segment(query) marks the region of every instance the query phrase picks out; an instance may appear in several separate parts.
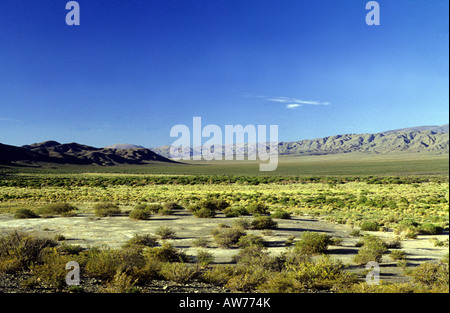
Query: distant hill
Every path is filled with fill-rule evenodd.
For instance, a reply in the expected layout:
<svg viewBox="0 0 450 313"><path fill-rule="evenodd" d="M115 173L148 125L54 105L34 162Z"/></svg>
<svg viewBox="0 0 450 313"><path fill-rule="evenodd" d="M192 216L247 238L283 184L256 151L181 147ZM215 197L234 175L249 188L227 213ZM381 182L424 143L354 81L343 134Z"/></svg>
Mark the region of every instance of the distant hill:
<svg viewBox="0 0 450 313"><path fill-rule="evenodd" d="M76 143L61 144L55 141L48 141L41 143L37 143L20 147L0 144L0 164L32 165L39 163L78 164L76 165L99 165L104 166L124 164L145 164L157 162L168 162L173 163L175 162L159 155L148 149L142 148L121 149L101 148L97 148Z"/></svg>
<svg viewBox="0 0 450 313"><path fill-rule="evenodd" d="M131 144L127 144L119 143L120 144L116 144L104 147L106 149L127 149L144 148L145 150L145 147L138 145Z"/></svg>
<svg viewBox="0 0 450 313"><path fill-rule="evenodd" d="M449 154L449 124L441 126L422 126L388 131L372 134L346 134L314 139L308 139L292 142L282 142L278 143L279 154L291 156L312 155L323 155L355 152L373 154L404 153L426 153ZM61 144L55 141L48 141L19 147L0 144L0 164L25 165L34 165L42 163L74 164L85 165L99 165L104 166L124 164L146 164L158 162L175 162L170 159L170 146L166 146L149 149L134 145L126 144L118 144L102 148L97 148L76 143ZM245 144L224 145L224 154L232 154L245 156L254 155L257 151L256 147ZM190 149L190 156L201 155L201 147L194 147ZM268 149L267 144L259 143L263 148Z"/></svg>
<svg viewBox="0 0 450 313"><path fill-rule="evenodd" d="M449 153L449 129L448 124L441 126L427 126L417 127L395 130L372 134L349 134L330 136L322 138L312 139L308 139L292 142L280 142L278 145L279 155L320 155L359 152L377 154L411 152L416 153L428 152L437 153ZM225 151L237 154L252 155L256 149L248 149L246 144L240 144L235 146L231 145L225 145ZM163 146L151 149L161 155L168 158L170 157L170 146ZM201 152L201 147L193 147L191 150L191 155L199 155Z"/></svg>
<svg viewBox="0 0 450 313"><path fill-rule="evenodd" d="M382 132L385 133L399 132L418 131L429 131L437 133L448 133L449 131L449 124L444 124L446 125L436 126L423 126L406 128L393 130Z"/></svg>

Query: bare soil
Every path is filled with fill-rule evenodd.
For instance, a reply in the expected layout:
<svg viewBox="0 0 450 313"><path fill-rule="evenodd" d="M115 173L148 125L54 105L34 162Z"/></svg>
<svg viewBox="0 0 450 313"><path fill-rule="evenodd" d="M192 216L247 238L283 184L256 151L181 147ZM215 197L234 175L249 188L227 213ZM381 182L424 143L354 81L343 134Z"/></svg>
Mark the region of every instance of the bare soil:
<svg viewBox="0 0 450 313"><path fill-rule="evenodd" d="M198 248L193 246L193 240L200 238L209 239L210 243L207 249L214 255L215 263L232 263L232 257L239 251L235 249L225 249L217 247L212 239L211 230L221 224L232 225L238 218L228 218L219 213L215 218L203 219L196 218L190 213L186 211L177 211L173 215L163 216L154 216L149 220L134 220L126 216L119 216L99 218L90 213L83 213L73 217L63 217L24 219L15 219L9 214L0 214L0 235L16 230L35 233L34 234L53 238L57 235L63 235L67 244L81 245L85 248L107 246L113 248L119 248L136 234L154 234L160 226L169 226L176 232L176 238L167 240L178 248L182 249L189 255L196 255ZM349 234L353 230L350 226L330 223L320 219L304 216L292 216L292 219L276 219L279 227L267 233L259 230L250 230L246 232L261 235L268 244L268 251L274 254L278 254L286 250L285 241L290 235L294 235L298 240L303 232L308 231L322 232L343 239L341 244L329 247L328 255L341 260L347 265L350 271L362 272L365 268L352 263L352 258L360 249L354 246L360 239ZM448 230L441 235L420 236L416 239L402 240L402 250L406 252L409 266L414 266L426 261L439 260L450 251L448 247L435 247L430 238L437 238L441 241L448 240ZM409 280L402 273L396 262L386 255L380 265L381 280L395 282L403 282ZM387 239L395 237L392 231L385 232L365 232Z"/></svg>

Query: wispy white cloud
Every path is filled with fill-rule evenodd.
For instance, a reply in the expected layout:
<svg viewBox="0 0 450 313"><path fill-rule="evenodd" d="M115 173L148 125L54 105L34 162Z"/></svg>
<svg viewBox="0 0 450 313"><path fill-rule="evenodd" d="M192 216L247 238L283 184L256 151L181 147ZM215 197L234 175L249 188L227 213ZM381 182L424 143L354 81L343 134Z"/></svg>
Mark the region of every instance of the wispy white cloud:
<svg viewBox="0 0 450 313"><path fill-rule="evenodd" d="M303 100L298 98L278 97L272 97L270 98L266 98L266 101L281 103L298 104L306 105L310 105L325 106L330 105L330 102L315 101L307 100ZM287 108L293 108L293 106L288 104Z"/></svg>
<svg viewBox="0 0 450 313"><path fill-rule="evenodd" d="M293 109L303 106L302 104L294 103L290 103L292 104L288 104L287 103L286 108L291 109Z"/></svg>

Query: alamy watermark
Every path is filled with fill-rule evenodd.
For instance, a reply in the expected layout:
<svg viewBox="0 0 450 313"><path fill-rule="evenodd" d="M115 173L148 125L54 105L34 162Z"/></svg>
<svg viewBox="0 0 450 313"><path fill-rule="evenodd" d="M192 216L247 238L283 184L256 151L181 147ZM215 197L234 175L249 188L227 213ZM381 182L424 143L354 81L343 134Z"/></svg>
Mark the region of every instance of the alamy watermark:
<svg viewBox="0 0 450 313"><path fill-rule="evenodd" d="M78 2L76 1L68 1L65 6L66 10L70 10L66 15L65 21L67 25L71 26L74 25L80 25L80 7Z"/></svg>
<svg viewBox="0 0 450 313"><path fill-rule="evenodd" d="M70 270L67 274L65 278L66 283L68 286L72 286L76 285L76 286L80 285L80 268L79 264L75 261L68 261L66 265L66 270Z"/></svg>
<svg viewBox="0 0 450 313"><path fill-rule="evenodd" d="M370 26L375 25L380 25L380 6L378 2L376 1L370 1L366 3L366 10L370 10L366 15L365 22L366 20L366 24Z"/></svg>
<svg viewBox="0 0 450 313"><path fill-rule="evenodd" d="M173 126L170 132L170 137L178 137L170 147L170 157L175 161L186 160L246 160L259 160L268 163L261 163L259 167L260 171L274 171L278 165L278 125L269 125L269 136L267 136L267 125L254 125L250 124L245 126L239 125L225 125L224 130L217 125L211 124L202 127L201 117L193 117L192 131L187 125L180 124ZM205 138L209 140L203 142ZM245 144L245 138L247 138L247 142Z"/></svg>
<svg viewBox="0 0 450 313"><path fill-rule="evenodd" d="M366 264L366 270L370 270L366 275L366 283L369 285L378 285L380 281L380 270L379 263L374 261L371 261Z"/></svg>

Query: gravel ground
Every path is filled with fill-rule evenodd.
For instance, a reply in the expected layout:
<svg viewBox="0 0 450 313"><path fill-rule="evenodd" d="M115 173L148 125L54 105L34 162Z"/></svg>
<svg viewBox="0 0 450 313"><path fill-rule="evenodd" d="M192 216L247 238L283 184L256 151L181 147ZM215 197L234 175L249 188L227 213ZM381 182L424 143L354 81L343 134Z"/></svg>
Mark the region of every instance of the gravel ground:
<svg viewBox="0 0 450 313"><path fill-rule="evenodd" d="M219 224L226 224L231 226L237 218L227 218L219 213L214 219L199 219L192 216L188 211L178 211L174 215L164 216L156 216L146 221L135 221L126 216L96 218L93 214L85 213L75 217L63 217L28 219L15 219L9 214L0 214L0 235L16 230L25 231L52 238L60 234L66 238L66 243L80 245L84 247L107 246L117 248L121 246L135 234L153 234L161 226L169 226L175 231L177 239L167 240L190 255L196 255L197 248L192 247L193 240L200 238L209 239L211 243L208 249L214 256L215 263L224 264L231 263L233 255L237 254L237 249L221 249L214 245L211 236L211 230ZM274 254L278 254L286 250L284 243L291 234L298 239L304 231L314 231L326 233L334 237L339 237L343 239L342 243L338 246L330 246L328 254L348 264L351 271L361 272L365 269L359 266L351 265L352 258L358 251L354 244L360 239L350 236L352 228L346 225L339 225L313 218L302 216L295 216L287 220L276 219L279 228L267 233L253 229L246 232L261 235L268 244L268 250ZM438 236L420 236L416 239L402 240L402 248L407 254L409 264L416 265L425 261L439 260L449 251L447 247L436 247L429 239L435 237L442 241L448 240L448 231ZM164 281L155 281L142 288L142 292L227 292L224 289L209 285L200 283L185 285L176 284ZM20 287L21 282L29 278L30 274L23 273L18 275L0 274L0 292L55 292L50 288L38 288L26 290ZM382 280L394 282L403 282L408 281L396 264L389 256L383 256L383 262L380 266ZM90 279L85 279L82 283L86 292L95 292L100 282ZM392 232L366 232L388 239L394 236Z"/></svg>

